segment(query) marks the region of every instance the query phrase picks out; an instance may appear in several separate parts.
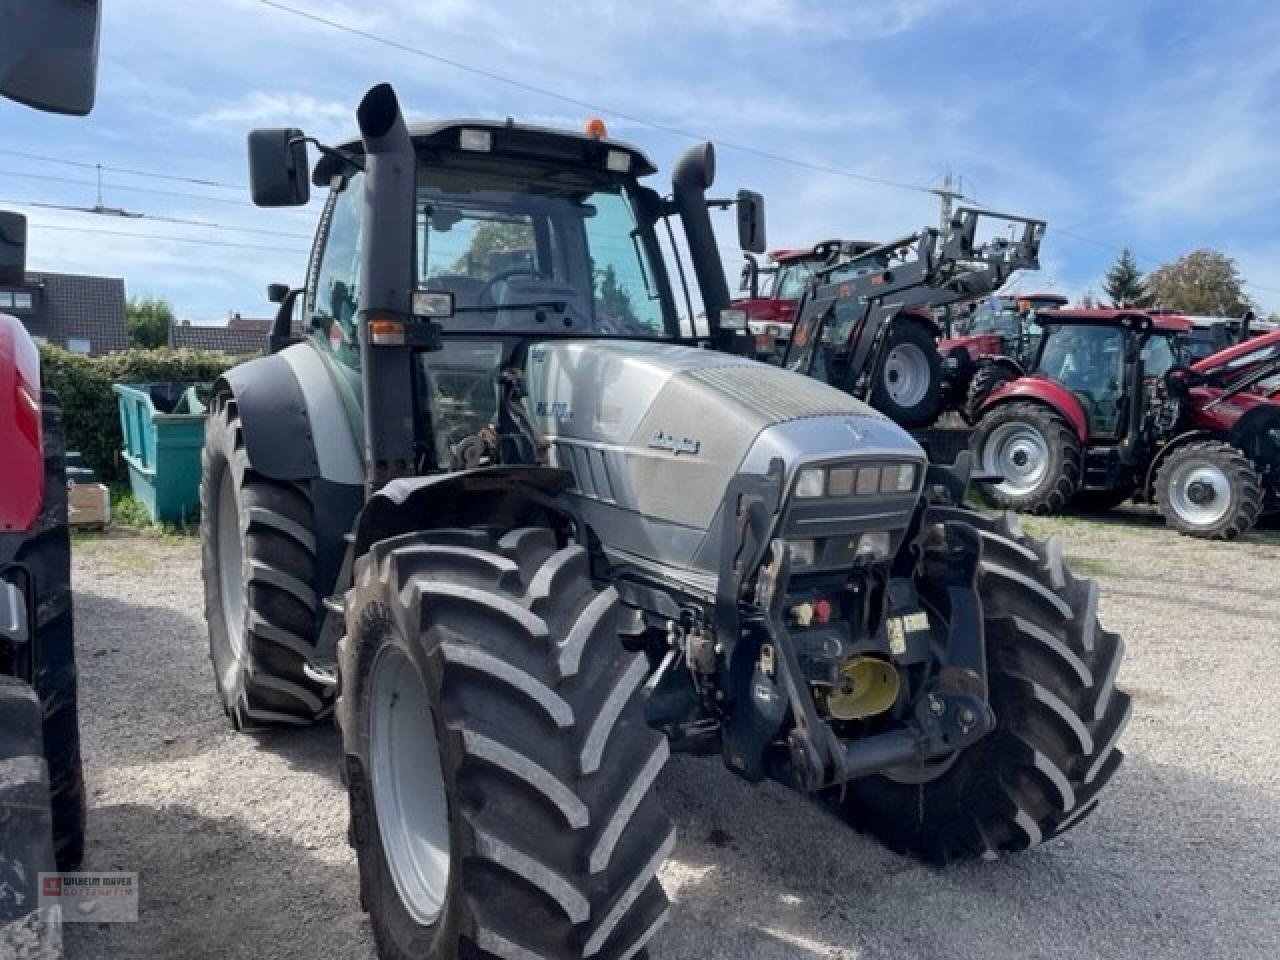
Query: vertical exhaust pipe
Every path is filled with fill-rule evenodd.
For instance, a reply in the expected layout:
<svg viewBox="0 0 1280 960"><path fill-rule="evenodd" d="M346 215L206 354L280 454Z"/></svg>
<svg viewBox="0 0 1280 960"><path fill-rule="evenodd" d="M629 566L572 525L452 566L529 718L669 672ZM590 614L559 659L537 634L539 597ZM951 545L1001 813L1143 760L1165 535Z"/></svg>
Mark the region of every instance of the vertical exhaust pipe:
<svg viewBox="0 0 1280 960"><path fill-rule="evenodd" d="M672 174L673 199L680 217L713 340L721 340L719 313L730 304L730 295L706 202L706 192L714 182L715 168L714 147L709 141L686 150L677 163Z"/></svg>
<svg viewBox="0 0 1280 960"><path fill-rule="evenodd" d="M413 472L415 445L412 352L407 346L372 345L369 333L372 321L410 322L413 273L416 185L415 154L393 87L386 83L370 88L357 108L357 120L364 147L362 246L360 271L359 310L367 492L372 493L390 480Z"/></svg>

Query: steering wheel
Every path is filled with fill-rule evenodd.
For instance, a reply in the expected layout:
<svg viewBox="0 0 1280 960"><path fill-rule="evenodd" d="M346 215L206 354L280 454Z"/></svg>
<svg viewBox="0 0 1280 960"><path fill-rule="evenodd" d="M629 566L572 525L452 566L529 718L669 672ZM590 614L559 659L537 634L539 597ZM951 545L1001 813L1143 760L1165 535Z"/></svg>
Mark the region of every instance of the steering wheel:
<svg viewBox="0 0 1280 960"><path fill-rule="evenodd" d="M536 279L539 275L537 271L530 267L521 266L507 269L496 274L487 281L480 289L477 294L477 301L483 304L487 300L492 303L491 292L493 287L502 282L516 276L526 275Z"/></svg>

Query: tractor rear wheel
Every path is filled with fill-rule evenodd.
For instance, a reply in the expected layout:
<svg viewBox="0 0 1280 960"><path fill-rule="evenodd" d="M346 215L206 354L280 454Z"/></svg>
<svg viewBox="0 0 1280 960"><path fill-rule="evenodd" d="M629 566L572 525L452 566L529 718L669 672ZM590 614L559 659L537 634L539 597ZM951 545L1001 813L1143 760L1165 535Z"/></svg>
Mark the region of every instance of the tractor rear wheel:
<svg viewBox="0 0 1280 960"><path fill-rule="evenodd" d="M902 426L912 428L928 426L936 420L941 409L942 393L942 361L933 335L923 323L907 319L894 319L890 324L882 349L879 369L875 371L870 404Z"/></svg>
<svg viewBox="0 0 1280 960"><path fill-rule="evenodd" d="M674 844L674 831L653 789L668 754L667 740L646 725L641 704L648 661L623 649L616 632L617 592L592 586L586 552L576 545L559 549L546 528L522 528L498 539L477 530L410 533L377 544L357 562L355 587L347 596L347 632L338 649L342 693L337 707L351 807L351 840L358 853L362 905L369 911L381 958L447 960L459 957L629 958L637 955L666 919L668 901L655 874Z"/></svg>
<svg viewBox="0 0 1280 960"><path fill-rule="evenodd" d="M1042 543L1023 535L1011 513L998 520L960 508L933 508L925 522L965 522L978 529L984 544L977 583L984 611L990 700L997 718L997 729L947 762L854 781L846 786L837 804L846 819L858 829L871 834L894 850L937 864L1025 849L1067 831L1095 810L1100 792L1119 766L1123 755L1115 746L1130 716L1130 697L1114 686L1124 649L1120 636L1103 629L1096 619L1098 592L1095 583L1074 577L1063 565L1061 543L1054 538Z"/></svg>
<svg viewBox="0 0 1280 960"><path fill-rule="evenodd" d="M1255 524L1262 510L1264 497L1262 479L1256 466L1240 449L1229 443L1210 440L1189 443L1175 450L1160 466L1155 485L1157 503L1166 522L1185 535L1209 539L1230 540L1248 532Z"/></svg>
<svg viewBox="0 0 1280 960"><path fill-rule="evenodd" d="M0 957L61 957L61 931L56 919L38 908L39 873L55 871L49 771L42 742L43 706L34 688L14 677L0 675Z"/></svg>
<svg viewBox="0 0 1280 960"><path fill-rule="evenodd" d="M1081 483L1083 456L1082 445L1068 422L1055 411L1039 403L1012 402L998 406L983 417L974 432L971 442L976 461L984 472L1000 475L1005 480L983 487L987 495L1000 507L1044 515L1060 512L1076 493Z"/></svg>
<svg viewBox="0 0 1280 960"><path fill-rule="evenodd" d="M302 486L257 475L247 457L235 398L222 393L213 400L207 422L200 491L202 556L205 608L216 685L226 711L236 729L247 730L278 724L301 725L309 723L331 711L331 687L307 671L315 652L319 618L316 584L316 547L311 500Z"/></svg>

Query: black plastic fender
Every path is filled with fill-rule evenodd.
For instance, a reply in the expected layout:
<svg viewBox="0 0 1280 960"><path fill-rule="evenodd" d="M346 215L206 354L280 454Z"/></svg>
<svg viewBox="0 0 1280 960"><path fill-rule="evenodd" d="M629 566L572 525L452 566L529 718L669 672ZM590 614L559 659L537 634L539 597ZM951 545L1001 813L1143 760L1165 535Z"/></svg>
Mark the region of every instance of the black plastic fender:
<svg viewBox="0 0 1280 960"><path fill-rule="evenodd" d="M214 393L228 389L236 399L247 456L254 469L269 477L284 480L303 480L320 476L318 456L302 388L291 366L281 353L253 359L226 371L214 385Z"/></svg>

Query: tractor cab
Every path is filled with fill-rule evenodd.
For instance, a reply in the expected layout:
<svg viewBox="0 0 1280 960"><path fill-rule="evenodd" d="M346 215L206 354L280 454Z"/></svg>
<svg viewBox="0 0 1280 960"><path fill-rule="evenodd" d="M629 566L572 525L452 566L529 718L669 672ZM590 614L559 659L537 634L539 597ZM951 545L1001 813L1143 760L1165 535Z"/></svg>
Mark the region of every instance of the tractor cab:
<svg viewBox="0 0 1280 960"><path fill-rule="evenodd" d="M808 286L819 271L841 262L847 262L878 246L874 241L844 241L833 239L816 244L812 247L775 249L768 254L769 264L761 268L753 255L747 253L741 275L740 290L747 296L734 300L733 307L745 311L756 358L768 362L779 362L791 336L796 309Z"/></svg>
<svg viewBox="0 0 1280 960"><path fill-rule="evenodd" d="M1034 293L1026 295L992 297L978 304L968 316L952 322L950 334L939 342L939 349L946 356L959 347L973 361L999 356L1010 358L1025 368L1037 350L1039 329L1033 322L1039 311L1064 308L1068 298L1056 293Z"/></svg>

